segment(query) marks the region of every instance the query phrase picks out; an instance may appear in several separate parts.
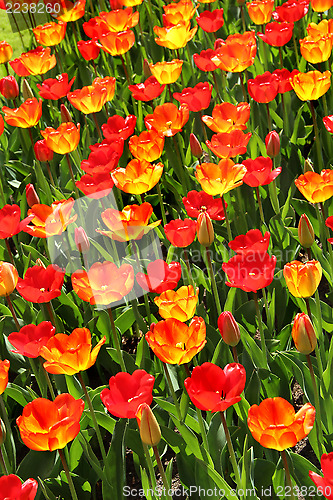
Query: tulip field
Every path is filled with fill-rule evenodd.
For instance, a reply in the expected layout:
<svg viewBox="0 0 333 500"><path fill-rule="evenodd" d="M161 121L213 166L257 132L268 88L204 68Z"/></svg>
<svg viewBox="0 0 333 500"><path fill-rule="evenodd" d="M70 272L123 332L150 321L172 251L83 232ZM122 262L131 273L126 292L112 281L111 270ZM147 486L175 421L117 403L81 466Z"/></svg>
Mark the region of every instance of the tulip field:
<svg viewBox="0 0 333 500"><path fill-rule="evenodd" d="M7 38L0 43L0 500L139 500L221 500L284 500L333 499L333 95L331 84L333 33L333 0L226 0L222 2L207 0L0 0Z"/></svg>

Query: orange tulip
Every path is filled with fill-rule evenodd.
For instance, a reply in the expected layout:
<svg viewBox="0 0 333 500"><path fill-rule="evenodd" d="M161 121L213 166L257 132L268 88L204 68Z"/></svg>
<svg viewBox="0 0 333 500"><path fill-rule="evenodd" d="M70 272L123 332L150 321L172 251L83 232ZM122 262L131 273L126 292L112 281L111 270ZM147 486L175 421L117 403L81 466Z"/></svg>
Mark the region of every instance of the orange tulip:
<svg viewBox="0 0 333 500"><path fill-rule="evenodd" d="M130 30L126 30L121 32L112 32L106 33L101 36L99 40L101 44L104 51L114 56L121 55L125 53L131 49L135 42L135 37L134 33Z"/></svg>
<svg viewBox="0 0 333 500"><path fill-rule="evenodd" d="M107 97L108 91L106 86L98 85L90 85L74 91L67 94L67 97L71 104L82 113L87 114L99 112L107 101Z"/></svg>
<svg viewBox="0 0 333 500"><path fill-rule="evenodd" d="M116 79L113 77L107 76L103 78L96 77L93 81L92 87L93 86L97 88L98 86L107 88L106 102L108 102L112 100L114 96L115 91Z"/></svg>
<svg viewBox="0 0 333 500"><path fill-rule="evenodd" d="M165 319L171 318L176 319L182 322L185 322L194 316L198 300L199 288L194 293L193 285L179 287L179 290L168 290L162 293L157 297L155 297L154 301L159 308L159 314Z"/></svg>
<svg viewBox="0 0 333 500"><path fill-rule="evenodd" d="M107 236L114 240L122 242L132 240L136 240L140 239L151 230L159 225L161 221L159 220L152 223L148 224L149 219L153 212L153 208L150 204L145 202L141 205L128 205L121 211L113 209L107 209L101 214L103 222L109 229L109 231L96 230L98 232Z"/></svg>
<svg viewBox="0 0 333 500"><path fill-rule="evenodd" d="M43 132L41 129L41 134L45 140L47 146L53 151L59 154L66 154L76 149L80 140L80 126L79 122L76 127L75 124L71 122L65 122L60 125L57 129L51 127L47 127Z"/></svg>
<svg viewBox="0 0 333 500"><path fill-rule="evenodd" d="M25 101L17 108L10 108L6 106L3 106L2 110L5 114L4 118L9 125L21 128L29 128L35 126L39 121L42 115L42 100L38 101L36 98L32 98Z"/></svg>
<svg viewBox="0 0 333 500"><path fill-rule="evenodd" d="M154 129L160 134L165 136L170 137L181 131L183 126L186 124L189 118L189 107L185 104L181 104L178 110L176 105L172 103L166 103L156 107L154 110L153 114L147 115L144 120L147 129Z"/></svg>
<svg viewBox="0 0 333 500"><path fill-rule="evenodd" d="M4 392L7 386L8 382L8 373L10 365L10 361L9 360L5 360L1 361L0 359L0 396ZM0 432L1 430L1 424L0 426Z"/></svg>
<svg viewBox="0 0 333 500"><path fill-rule="evenodd" d="M35 36L37 43L41 45L49 47L49 46L53 46L58 44L64 39L66 32L66 28L67 24L60 22L58 23L53 22L42 25L40 25L35 28L33 28L33 32Z"/></svg>
<svg viewBox="0 0 333 500"><path fill-rule="evenodd" d="M264 447L282 451L287 448L295 446L297 442L306 437L313 428L315 417L315 409L310 403L306 403L296 414L292 405L287 401L279 396L274 398L267 398L258 405L251 406L248 413L248 425L253 437Z"/></svg>
<svg viewBox="0 0 333 500"><path fill-rule="evenodd" d="M61 200L53 202L50 206L42 204L37 204L28 210L28 215L34 215L32 221L33 226L29 225L23 230L33 236L44 238L55 235L60 235L65 231L68 225L74 222L77 218L77 214L71 217L70 216L72 210L75 202L73 198L69 198L68 200Z"/></svg>
<svg viewBox="0 0 333 500"><path fill-rule="evenodd" d="M246 5L250 19L256 24L261 25L268 23L271 19L272 13L274 9L274 0L255 0L249 3L246 3Z"/></svg>
<svg viewBox="0 0 333 500"><path fill-rule="evenodd" d="M243 183L242 179L246 173L246 167L241 164L236 164L230 159L222 159L217 165L212 163L203 163L197 166L195 175L202 188L207 194L213 195L223 195L229 191L239 186Z"/></svg>
<svg viewBox="0 0 333 500"><path fill-rule="evenodd" d="M56 59L55 55L51 55L51 48L47 47L38 46L38 47L25 53L22 53L18 59L23 65L28 72L32 75L39 75L44 74L54 67L56 64Z"/></svg>
<svg viewBox="0 0 333 500"><path fill-rule="evenodd" d="M326 71L322 73L318 71L309 71L311 72L303 73L299 72L290 77L290 83L295 92L299 99L304 101L309 100L316 100L327 92L331 84L330 79L331 75L330 71Z"/></svg>
<svg viewBox="0 0 333 500"><path fill-rule="evenodd" d="M60 0L60 12L52 14L58 20L64 22L73 22L83 17L85 13L86 0L78 0L74 1L64 0ZM51 3L54 3L57 7L59 4L59 0L51 0Z"/></svg>
<svg viewBox="0 0 333 500"><path fill-rule="evenodd" d="M246 123L250 117L250 104L242 102L236 105L234 105L228 102L224 102L224 103L216 105L213 109L212 116L203 115L202 120L208 128L209 127L214 133L227 133L233 130L242 130L246 129Z"/></svg>
<svg viewBox="0 0 333 500"><path fill-rule="evenodd" d="M13 50L11 46L8 42L4 41L1 41L0 44L0 64L2 64L8 62L11 58L13 54Z"/></svg>
<svg viewBox="0 0 333 500"><path fill-rule="evenodd" d="M184 322L171 318L151 325L150 330L145 336L148 343L153 352L162 362L170 364L181 364L190 362L195 355L203 349L206 343L206 327L203 318L195 316L188 327Z"/></svg>
<svg viewBox="0 0 333 500"><path fill-rule="evenodd" d="M324 35L320 37L311 38L313 37L308 36L303 39L299 40L301 53L304 58L307 61L313 64L323 62L328 60L332 51L332 34Z"/></svg>
<svg viewBox="0 0 333 500"><path fill-rule="evenodd" d="M211 141L207 140L206 144L213 153L220 158L227 158L234 157L246 153L248 143L252 134L250 133L245 134L240 130L234 130L228 133L222 133L216 134L212 136Z"/></svg>
<svg viewBox="0 0 333 500"><path fill-rule="evenodd" d="M38 398L29 403L23 408L23 412L21 416L17 418L16 422L19 428L21 439L28 448L38 451L52 451L64 448L68 442L72 441L77 436L80 431L80 419L84 409L84 402L81 398L77 400L67 392L56 397L53 402L43 398Z"/></svg>
<svg viewBox="0 0 333 500"><path fill-rule="evenodd" d="M102 21L106 23L108 29L112 32L122 32L134 27L138 24L139 20L139 12L134 12L133 14L133 10L130 6L129 8L112 10L108 12L101 12L99 17Z"/></svg>
<svg viewBox="0 0 333 500"><path fill-rule="evenodd" d="M215 55L211 59L212 61L219 69L230 72L240 72L252 65L257 51L256 41L254 32L244 32L246 33L229 35L225 41L220 45Z"/></svg>
<svg viewBox="0 0 333 500"><path fill-rule="evenodd" d="M191 29L190 28L190 23L186 23L180 22L179 24L166 27L162 27L156 26L153 29L158 38L155 38L155 42L159 45L173 50L177 50L186 46L186 45L194 36L198 28L197 26Z"/></svg>
<svg viewBox="0 0 333 500"><path fill-rule="evenodd" d="M308 171L298 177L295 181L296 186L306 199L311 203L318 203L323 202L330 198L333 194L333 170L327 169L322 170L320 174L310 171Z"/></svg>
<svg viewBox="0 0 333 500"><path fill-rule="evenodd" d="M314 294L318 287L322 277L322 268L320 263L314 259L305 263L297 261L293 261L284 265L283 274L290 293L295 297L299 297L306 298L310 297Z"/></svg>
<svg viewBox="0 0 333 500"><path fill-rule="evenodd" d="M46 371L53 374L60 374L73 375L81 371L88 370L95 362L100 349L106 340L105 335L92 350L91 334L88 328L76 328L69 336L61 333L57 334L48 340L45 346L41 347L40 354L46 361L43 365Z"/></svg>
<svg viewBox="0 0 333 500"><path fill-rule="evenodd" d="M134 194L142 194L152 189L157 184L161 177L164 168L162 163L152 164L144 160L133 159L129 162L125 168L117 168L111 172L111 176L114 183L118 188L127 193Z"/></svg>
<svg viewBox="0 0 333 500"><path fill-rule="evenodd" d="M323 20L317 24L313 22L309 23L307 27L307 29L308 35L314 38L329 34L333 34L333 19L325 19Z"/></svg>
<svg viewBox="0 0 333 500"><path fill-rule="evenodd" d="M79 270L73 273L71 278L74 291L82 300L89 302L93 305L109 305L113 302L118 302L133 289L134 281L134 271L131 265L127 264L123 264L119 268L113 263L108 261L94 263L90 268L88 272L83 270Z"/></svg>
<svg viewBox="0 0 333 500"><path fill-rule="evenodd" d="M193 5L192 0L181 0L176 3L170 3L166 5L163 5L164 12L163 17L163 23L165 26L172 25L176 25L181 22L187 23L193 16L196 10Z"/></svg>
<svg viewBox="0 0 333 500"><path fill-rule="evenodd" d="M147 131L143 131L139 136L133 135L130 139L128 144L130 151L134 157L140 160L145 160L149 162L152 162L158 159L161 155L163 151L164 145L164 136L161 136L153 129Z"/></svg>
<svg viewBox="0 0 333 500"><path fill-rule="evenodd" d="M7 296L11 294L15 288L17 284L18 280L18 273L15 267L11 263L0 261L0 297Z"/></svg>
<svg viewBox="0 0 333 500"><path fill-rule="evenodd" d="M161 84L170 84L175 82L179 77L181 73L182 69L183 61L178 59L173 59L172 61L166 62L158 62L155 64L149 64L149 67L152 74L157 80Z"/></svg>
<svg viewBox="0 0 333 500"><path fill-rule="evenodd" d="M325 11L330 9L333 5L333 0L310 0L311 6L313 10L313 11L318 12L325 12Z"/></svg>

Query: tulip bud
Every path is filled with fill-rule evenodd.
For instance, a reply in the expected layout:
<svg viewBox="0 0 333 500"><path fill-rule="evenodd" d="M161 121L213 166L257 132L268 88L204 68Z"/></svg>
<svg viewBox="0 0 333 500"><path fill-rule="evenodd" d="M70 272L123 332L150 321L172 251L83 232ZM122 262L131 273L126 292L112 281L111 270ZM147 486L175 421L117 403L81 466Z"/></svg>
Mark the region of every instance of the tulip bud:
<svg viewBox="0 0 333 500"><path fill-rule="evenodd" d="M223 339L226 344L233 347L239 343L240 339L240 331L237 323L231 312L226 311L221 313L218 319L218 328Z"/></svg>
<svg viewBox="0 0 333 500"><path fill-rule="evenodd" d="M26 195L27 203L30 208L34 205L36 204L40 204L40 200L36 191L32 183L26 185Z"/></svg>
<svg viewBox="0 0 333 500"><path fill-rule="evenodd" d="M213 243L214 239L214 230L212 222L210 217L208 213L205 211L199 214L197 221L196 231L198 240L202 246L209 247Z"/></svg>
<svg viewBox="0 0 333 500"><path fill-rule="evenodd" d="M265 139L266 150L269 157L273 158L277 156L279 154L280 150L280 138L277 132L276 131L272 131L267 134L267 135Z"/></svg>
<svg viewBox="0 0 333 500"><path fill-rule="evenodd" d="M304 165L304 173L308 172L308 171L312 172L314 171L313 166L313 165L310 159L306 159Z"/></svg>
<svg viewBox="0 0 333 500"><path fill-rule="evenodd" d="M45 138L36 142L34 146L34 150L35 154L37 160L41 162L47 162L52 160L53 158L54 153L46 144Z"/></svg>
<svg viewBox="0 0 333 500"><path fill-rule="evenodd" d="M27 80L25 78L23 81L22 88L22 92L24 100L32 99L35 97L31 88Z"/></svg>
<svg viewBox="0 0 333 500"><path fill-rule="evenodd" d="M61 104L60 108L61 110L61 119L62 123L74 122L73 121L73 120L68 109L67 108L64 104Z"/></svg>
<svg viewBox="0 0 333 500"><path fill-rule="evenodd" d="M90 248L90 243L87 235L82 226L75 228L75 236L74 234L75 239L75 243L77 248L79 252L83 254L88 252Z"/></svg>
<svg viewBox="0 0 333 500"><path fill-rule="evenodd" d="M298 313L295 317L293 326L292 331L292 337L294 341L296 349L301 353L308 355L316 348L317 340L313 325L308 315L304 313Z"/></svg>
<svg viewBox="0 0 333 500"><path fill-rule="evenodd" d="M136 416L138 424L140 431L140 436L143 443L147 445L153 446L157 446L161 439L161 431L158 423L150 407L147 403L144 403L139 406Z"/></svg>
<svg viewBox="0 0 333 500"><path fill-rule="evenodd" d="M196 157L196 158L200 158L202 156L203 152L201 145L195 134L191 133L190 136L190 146L192 155Z"/></svg>
<svg viewBox="0 0 333 500"><path fill-rule="evenodd" d="M310 248L314 242L315 238L314 230L313 227L306 214L303 214L300 218L298 228L298 236L300 244L305 248Z"/></svg>
<svg viewBox="0 0 333 500"><path fill-rule="evenodd" d="M19 87L15 77L10 75L10 76L3 77L0 81L0 91L3 96L7 99L15 99L19 94Z"/></svg>
<svg viewBox="0 0 333 500"><path fill-rule="evenodd" d="M0 446L5 442L6 438L6 429L3 421L0 418Z"/></svg>
<svg viewBox="0 0 333 500"><path fill-rule="evenodd" d="M1 276L0 285L0 297L8 296L12 293L16 286L18 281L18 273L15 267L11 263L1 261L0 264L0 278Z"/></svg>
<svg viewBox="0 0 333 500"><path fill-rule="evenodd" d="M148 78L153 75L152 74L147 59L144 59L143 64L143 73L146 79L147 78Z"/></svg>

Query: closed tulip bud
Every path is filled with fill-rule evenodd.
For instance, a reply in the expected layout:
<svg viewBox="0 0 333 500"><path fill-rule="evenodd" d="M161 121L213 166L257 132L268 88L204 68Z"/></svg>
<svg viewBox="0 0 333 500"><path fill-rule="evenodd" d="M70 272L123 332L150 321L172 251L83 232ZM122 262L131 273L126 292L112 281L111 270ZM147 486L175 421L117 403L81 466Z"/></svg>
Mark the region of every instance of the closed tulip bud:
<svg viewBox="0 0 333 500"><path fill-rule="evenodd" d="M209 247L213 243L214 239L214 230L212 222L210 217L208 213L205 211L200 213L197 220L197 224L196 231L198 240L202 246Z"/></svg>
<svg viewBox="0 0 333 500"><path fill-rule="evenodd" d="M25 78L23 81L22 87L22 91L23 97L25 101L29 99L33 99L35 97L31 88L27 80Z"/></svg>
<svg viewBox="0 0 333 500"><path fill-rule="evenodd" d="M317 340L313 325L308 315L304 313L298 313L295 317L292 330L292 337L294 341L296 349L301 353L307 355L311 353L315 349L317 342Z"/></svg>
<svg viewBox="0 0 333 500"><path fill-rule="evenodd" d="M313 227L306 214L303 214L300 218L300 219L298 227L298 236L300 244L305 248L310 248L314 242L315 238L314 230Z"/></svg>
<svg viewBox="0 0 333 500"><path fill-rule="evenodd" d="M52 160L53 158L54 153L46 144L45 139L41 140L40 140L35 143L34 148L35 155L38 161L43 162L48 162Z"/></svg>
<svg viewBox="0 0 333 500"><path fill-rule="evenodd" d="M218 328L223 339L226 344L233 347L239 343L240 339L240 331L237 323L231 312L226 311L221 313L218 319Z"/></svg>
<svg viewBox="0 0 333 500"><path fill-rule="evenodd" d="M79 252L84 254L88 252L90 248L90 243L87 235L82 226L75 228L75 243L77 248Z"/></svg>
<svg viewBox="0 0 333 500"><path fill-rule="evenodd" d="M32 183L26 185L26 195L27 203L30 208L34 205L36 204L40 204L40 200L36 191Z"/></svg>
<svg viewBox="0 0 333 500"><path fill-rule="evenodd" d="M153 75L152 74L147 59L144 59L143 64L143 72L146 79Z"/></svg>
<svg viewBox="0 0 333 500"><path fill-rule="evenodd" d="M62 103L60 107L61 111L61 119L62 123L74 122L69 111L65 105L63 104Z"/></svg>
<svg viewBox="0 0 333 500"><path fill-rule="evenodd" d="M4 424L2 420L0 418L0 446L5 442L6 438L6 429Z"/></svg>
<svg viewBox="0 0 333 500"><path fill-rule="evenodd" d="M202 156L203 152L202 148L199 141L195 135L196 134L191 133L190 136L190 146L192 154L197 158L199 158Z"/></svg>
<svg viewBox="0 0 333 500"><path fill-rule="evenodd" d="M19 87L15 77L10 75L10 76L3 77L0 81L0 91L3 96L7 99L15 99L19 94Z"/></svg>
<svg viewBox="0 0 333 500"><path fill-rule="evenodd" d="M310 159L306 159L304 165L304 173L309 172L314 172L313 165Z"/></svg>
<svg viewBox="0 0 333 500"><path fill-rule="evenodd" d="M276 131L272 131L267 134L267 135L265 139L266 150L269 157L273 158L277 156L279 154L280 150L280 138L277 132Z"/></svg>
<svg viewBox="0 0 333 500"><path fill-rule="evenodd" d="M143 443L147 445L153 446L157 446L161 439L161 432L160 427L150 407L147 403L144 403L139 406L136 416L138 424L140 431L140 436Z"/></svg>

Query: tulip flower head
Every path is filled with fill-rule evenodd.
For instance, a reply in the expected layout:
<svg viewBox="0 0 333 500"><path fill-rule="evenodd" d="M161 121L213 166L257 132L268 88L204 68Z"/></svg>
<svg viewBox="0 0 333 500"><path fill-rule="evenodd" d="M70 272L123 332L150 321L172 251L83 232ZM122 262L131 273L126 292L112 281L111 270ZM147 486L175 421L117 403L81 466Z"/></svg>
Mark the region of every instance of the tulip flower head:
<svg viewBox="0 0 333 500"><path fill-rule="evenodd" d="M225 219L222 201L221 198L214 198L210 195L202 191L197 191L193 190L188 192L187 196L182 199L185 209L189 217L196 218L203 212L207 211L207 212L212 220L218 220L220 221Z"/></svg>
<svg viewBox="0 0 333 500"><path fill-rule="evenodd" d="M61 200L53 202L50 206L42 204L37 204L28 210L28 216L32 217L31 221L32 225L27 225L23 230L33 236L45 238L55 235L60 235L67 229L68 225L74 222L77 218L77 214L70 216L74 205L74 198L70 198L67 200Z"/></svg>
<svg viewBox="0 0 333 500"><path fill-rule="evenodd" d="M251 254L255 253L264 254L267 252L269 246L270 238L270 234L267 230L263 236L260 230L256 229L251 229L244 235L239 235L233 240L229 242L229 247L238 254L243 255Z"/></svg>
<svg viewBox="0 0 333 500"><path fill-rule="evenodd" d="M103 124L101 128L104 136L108 142L112 142L116 139L121 139L125 140L133 134L135 127L137 119L135 115L129 115L125 118L118 115L114 115L109 117L106 124Z"/></svg>
<svg viewBox="0 0 333 500"><path fill-rule="evenodd" d="M250 159L244 160L242 163L247 169L245 176L243 178L243 182L251 187L255 187L267 185L271 183L282 171L282 167L279 167L273 170L272 169L273 164L272 159L268 157L264 157L260 156L254 160Z"/></svg>
<svg viewBox="0 0 333 500"><path fill-rule="evenodd" d="M277 258L273 255L271 258L268 253L251 253L245 254L238 254L230 259L228 262L222 264L222 270L226 273L229 280L225 285L232 287L236 287L248 292L251 291L256 292L260 289L267 287L273 281L275 268Z"/></svg>
<svg viewBox="0 0 333 500"><path fill-rule="evenodd" d="M37 358L40 354L41 349L55 333L55 328L50 321L44 321L36 325L31 324L23 326L18 332L13 332L8 337L9 342L14 346L15 350L11 351L20 354L29 358Z"/></svg>
<svg viewBox="0 0 333 500"><path fill-rule="evenodd" d="M165 27L154 26L153 30L156 35L155 42L159 45L173 50L177 50L186 46L189 41L193 38L197 31L198 27L191 28L189 23L180 22L178 24Z"/></svg>
<svg viewBox="0 0 333 500"><path fill-rule="evenodd" d="M0 297L7 296L11 294L16 287L18 280L18 273L15 267L11 263L0 261Z"/></svg>
<svg viewBox="0 0 333 500"><path fill-rule="evenodd" d="M182 104L187 104L191 112L197 112L202 110L208 108L211 98L212 86L207 82L200 82L194 87L185 88L180 92L173 93L173 97Z"/></svg>
<svg viewBox="0 0 333 500"><path fill-rule="evenodd" d="M17 289L21 296L26 300L35 303L45 303L61 295L61 291L64 281L65 271L61 270L58 266L51 264L45 268L42 266L38 265L28 268L23 279L18 277Z"/></svg>
<svg viewBox="0 0 333 500"><path fill-rule="evenodd" d="M241 164L236 164L230 159L221 159L218 165L211 163L203 163L197 166L195 175L201 186L204 192L213 196L217 194L221 196L233 189L239 186L243 183L243 178L246 172L246 167Z"/></svg>
<svg viewBox="0 0 333 500"><path fill-rule="evenodd" d="M213 33L219 30L224 24L223 13L223 8L219 9L214 9L213 11L207 10L203 11L196 19L197 22L201 29L206 32Z"/></svg>
<svg viewBox="0 0 333 500"><path fill-rule="evenodd" d="M301 245L305 248L310 248L314 242L315 240L315 236L313 227L306 214L302 214L299 221L298 230L298 238Z"/></svg>
<svg viewBox="0 0 333 500"><path fill-rule="evenodd" d="M306 403L296 414L293 406L287 401L279 396L272 398L267 398L258 405L251 406L248 413L248 425L254 439L259 442L262 446L280 451L295 446L297 442L303 439L309 434L313 427L316 413L315 409L310 403Z"/></svg>
<svg viewBox="0 0 333 500"><path fill-rule="evenodd" d="M66 154L75 150L77 147L80 140L80 126L79 122L76 127L75 124L71 122L64 122L56 129L48 126L45 130L41 130L41 134L45 140L46 144L50 149L56 153L61 154Z"/></svg>
<svg viewBox="0 0 333 500"><path fill-rule="evenodd" d="M312 171L308 171L298 177L295 181L295 185L307 200L311 203L318 203L323 202L330 198L333 194L333 170L327 169L322 170L320 174Z"/></svg>
<svg viewBox="0 0 333 500"><path fill-rule="evenodd" d="M322 491L323 496L328 500L332 500L333 474L333 452L326 454L322 454L321 459L321 468L323 472L323 477L320 475L312 471L309 471L309 476L315 484L318 489L318 491Z"/></svg>
<svg viewBox="0 0 333 500"><path fill-rule="evenodd" d="M189 326L175 318L169 318L163 321L158 322L157 324L153 323L145 337L150 347L156 356L164 363L181 365L181 364L190 362L195 355L203 349L206 343L206 328L204 319L196 316L192 320Z"/></svg>
<svg viewBox="0 0 333 500"><path fill-rule="evenodd" d="M329 90L331 83L330 79L331 75L330 71L326 71L322 73L319 71L310 71L306 73L299 72L293 75L290 79L290 83L295 92L299 99L303 101L310 100L317 100Z"/></svg>
<svg viewBox="0 0 333 500"><path fill-rule="evenodd" d="M124 192L134 194L142 194L152 189L159 181L162 175L164 167L162 163L152 164L144 159L134 159L129 162L125 168L119 167L112 171L111 174L112 179L115 185Z"/></svg>
<svg viewBox="0 0 333 500"><path fill-rule="evenodd" d="M51 22L46 24L37 26L38 27L33 28L33 32L35 36L37 43L41 45L49 47L52 46L57 45L64 39L66 32L66 28L67 24L62 22L57 23Z"/></svg>
<svg viewBox="0 0 333 500"><path fill-rule="evenodd" d="M225 41L223 41L216 52L215 56L212 57L212 61L219 69L230 72L241 72L253 64L257 49L256 41L254 32L249 31L242 34L235 34L229 35Z"/></svg>
<svg viewBox="0 0 333 500"><path fill-rule="evenodd" d="M13 474L5 475L0 477L0 498L8 500L34 500L37 493L38 487L38 481L34 479L30 478L23 483L19 477Z"/></svg>
<svg viewBox="0 0 333 500"><path fill-rule="evenodd" d="M181 73L182 69L183 61L178 59L173 60L168 62L158 62L155 64L149 64L149 67L153 76L154 76L161 85L174 83L179 77Z"/></svg>
<svg viewBox="0 0 333 500"><path fill-rule="evenodd" d="M304 313L299 313L295 316L292 331L292 337L294 341L296 349L301 353L307 355L311 353L315 348L317 344L317 340L313 325L308 315Z"/></svg>
<svg viewBox="0 0 333 500"><path fill-rule="evenodd" d="M0 79L0 91L3 96L7 99L12 100L10 99L15 99L19 94L19 87L17 81L14 76L7 76Z"/></svg>
<svg viewBox="0 0 333 500"><path fill-rule="evenodd" d="M159 307L159 314L165 319L171 318L176 319L182 322L185 322L193 317L197 305L199 290L194 291L193 286L181 286L178 290L167 290L154 299L155 304Z"/></svg>
<svg viewBox="0 0 333 500"><path fill-rule="evenodd" d="M21 208L17 205L5 205L0 211L0 239L9 238L17 234L23 230L25 230L32 218L31 215L20 221L21 213Z"/></svg>
<svg viewBox="0 0 333 500"><path fill-rule="evenodd" d="M224 159L234 157L246 153L247 149L247 146L252 134L250 133L245 134L240 130L232 130L231 132L214 134L211 139L211 141L207 140L206 144L211 151L217 156Z"/></svg>
<svg viewBox="0 0 333 500"><path fill-rule="evenodd" d="M0 64L3 64L8 62L11 58L13 54L13 50L11 46L8 42L4 41L0 41Z"/></svg>
<svg viewBox="0 0 333 500"><path fill-rule="evenodd" d="M233 130L242 130L246 129L246 123L250 117L250 105L247 103L240 103L236 105L227 102L221 104L215 105L212 112L212 116L203 115L202 120L214 133L227 133Z"/></svg>
<svg viewBox="0 0 333 500"><path fill-rule="evenodd" d="M146 291L160 294L167 290L171 290L177 287L177 286L182 274L180 262L172 262L168 264L161 258L147 264L147 274L140 272L136 274L137 283Z"/></svg>
<svg viewBox="0 0 333 500"><path fill-rule="evenodd" d="M276 8L272 15L275 21L281 21L293 23L303 18L307 13L309 9L309 0L288 0L281 5L276 7Z"/></svg>
<svg viewBox="0 0 333 500"><path fill-rule="evenodd" d="M240 339L240 332L239 327L234 317L230 311L225 311L220 314L218 321L218 328L224 342L228 345L234 347L239 343Z"/></svg>
<svg viewBox="0 0 333 500"><path fill-rule="evenodd" d="M189 108L187 104L181 104L179 108L172 103L166 103L155 108L153 114L146 115L144 121L148 130L152 129L156 130L159 134L170 137L181 131L183 127L187 122L189 118Z"/></svg>
<svg viewBox="0 0 333 500"><path fill-rule="evenodd" d="M185 220L177 219L171 221L164 226L164 229L166 237L170 242L173 246L183 248L189 246L194 241L196 233L196 222L190 219L186 218Z"/></svg>
<svg viewBox="0 0 333 500"><path fill-rule="evenodd" d="M283 273L289 292L295 297L309 298L314 294L318 287L322 277L322 268L320 263L314 259L305 263L297 261L293 261L284 265Z"/></svg>
<svg viewBox="0 0 333 500"><path fill-rule="evenodd" d="M253 23L260 25L266 24L270 21L274 7L274 0L254 0L246 4L248 11L249 16Z"/></svg>
<svg viewBox="0 0 333 500"><path fill-rule="evenodd" d="M246 379L246 373L244 368L241 364L233 363L226 365L224 369L210 362L206 362L200 366L196 366L193 370L191 376L184 380L184 384L192 403L198 408L205 411L218 412L224 411L231 406L241 401L241 394L244 390Z"/></svg>
<svg viewBox="0 0 333 500"><path fill-rule="evenodd" d="M72 86L75 80L75 75L69 82L69 78L67 73L63 73L56 78L51 78L44 80L42 84L36 84L39 90L39 95L44 99L57 100L64 97L69 93Z"/></svg>
<svg viewBox="0 0 333 500"><path fill-rule="evenodd" d="M158 81L154 76L150 76L142 83L134 85L129 85L128 87L131 92L134 99L139 100L144 102L148 102L160 96L164 89L166 85L161 85Z"/></svg>
<svg viewBox="0 0 333 500"><path fill-rule="evenodd" d="M23 408L23 412L21 416L17 418L16 422L20 432L21 438L25 445L32 450L41 451L53 451L58 449L62 449L80 433L80 420L84 407L84 402L81 398L77 400L68 393L63 393L56 397L53 402L43 398L38 398L29 403Z"/></svg>
<svg viewBox="0 0 333 500"><path fill-rule="evenodd" d="M109 383L110 389L103 389L100 396L103 403L109 412L116 417L125 418L135 418L137 411L141 404L145 403L148 405L152 404L153 398L152 394L155 378L144 370L140 369L141 370L136 370L131 374L124 372L120 372L110 378Z"/></svg>
<svg viewBox="0 0 333 500"><path fill-rule="evenodd" d="M140 436L143 443L150 446L157 446L161 439L161 431L158 423L150 407L147 403L142 403L139 407L137 412L136 417L140 431Z"/></svg>
<svg viewBox="0 0 333 500"><path fill-rule="evenodd" d="M4 114L4 118L7 123L12 126L22 128L30 128L35 126L39 121L42 115L42 101L38 101L36 98L28 99L24 102L17 108L10 108L6 106L1 107Z"/></svg>
<svg viewBox="0 0 333 500"><path fill-rule="evenodd" d="M265 25L265 34L258 32L257 34L264 42L271 46L280 47L284 46L286 44L290 41L292 37L294 24L291 22L273 22Z"/></svg>

